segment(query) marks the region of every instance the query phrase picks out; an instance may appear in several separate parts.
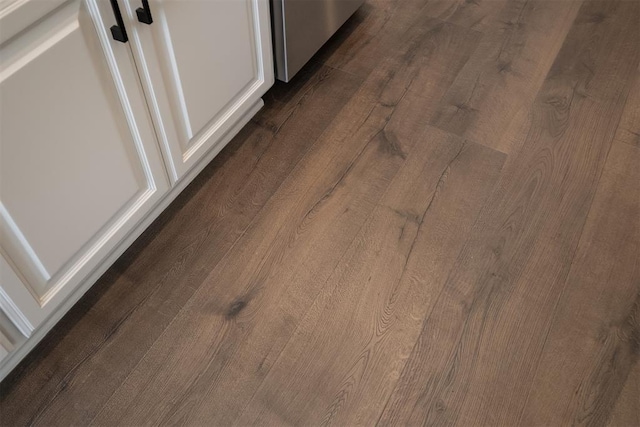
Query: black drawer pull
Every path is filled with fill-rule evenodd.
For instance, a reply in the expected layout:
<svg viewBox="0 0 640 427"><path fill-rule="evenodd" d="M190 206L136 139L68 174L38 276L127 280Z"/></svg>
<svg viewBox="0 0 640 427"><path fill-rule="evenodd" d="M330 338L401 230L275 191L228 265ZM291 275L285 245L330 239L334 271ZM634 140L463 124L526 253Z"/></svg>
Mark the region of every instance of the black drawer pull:
<svg viewBox="0 0 640 427"><path fill-rule="evenodd" d="M128 41L128 38L120 10L117 0L110 0L112 8L116 21L116 25L114 25L110 28L113 38L118 41L125 43Z"/></svg>
<svg viewBox="0 0 640 427"><path fill-rule="evenodd" d="M136 11L137 17L139 21L148 25L152 24L154 22L153 21L148 0L142 0L142 8L137 8Z"/></svg>

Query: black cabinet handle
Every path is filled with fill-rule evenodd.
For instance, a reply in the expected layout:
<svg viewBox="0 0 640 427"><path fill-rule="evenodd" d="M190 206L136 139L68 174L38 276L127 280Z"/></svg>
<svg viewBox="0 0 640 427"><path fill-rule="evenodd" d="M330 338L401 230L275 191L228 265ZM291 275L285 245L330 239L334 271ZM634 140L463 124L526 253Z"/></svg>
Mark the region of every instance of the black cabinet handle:
<svg viewBox="0 0 640 427"><path fill-rule="evenodd" d="M112 8L116 21L116 25L114 25L110 28L113 38L118 41L125 43L128 41L128 38L120 10L117 0L110 0Z"/></svg>
<svg viewBox="0 0 640 427"><path fill-rule="evenodd" d="M152 24L154 22L153 21L148 0L142 0L142 8L137 8L136 11L137 17L139 21L148 25Z"/></svg>

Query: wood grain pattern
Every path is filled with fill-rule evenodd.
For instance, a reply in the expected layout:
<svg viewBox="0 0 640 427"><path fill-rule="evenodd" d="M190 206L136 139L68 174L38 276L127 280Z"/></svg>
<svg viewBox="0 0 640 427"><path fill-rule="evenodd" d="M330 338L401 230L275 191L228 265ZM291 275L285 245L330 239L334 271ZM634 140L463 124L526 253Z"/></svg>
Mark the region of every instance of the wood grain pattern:
<svg viewBox="0 0 640 427"><path fill-rule="evenodd" d="M387 191L336 268L318 297L238 421L237 425L304 425L373 425L378 417L371 408L383 406L391 391L406 357L420 329L421 322L462 244L502 165L503 156L493 151L429 128Z"/></svg>
<svg viewBox="0 0 640 427"><path fill-rule="evenodd" d="M406 37L406 32L414 29L416 20L425 16L421 11L425 8L426 0L372 0L364 4L327 43L316 56L317 60L321 61L327 65L344 71L364 77L368 76L378 65L381 59L393 56L398 47L402 45L402 39Z"/></svg>
<svg viewBox="0 0 640 427"><path fill-rule="evenodd" d="M521 150L506 167L497 190L490 200L424 326L410 358L381 418L382 423L516 425L538 362L586 217L623 105L640 53L633 42L639 35L638 22L640 10L636 2L585 2L535 102L533 123Z"/></svg>
<svg viewBox="0 0 640 427"><path fill-rule="evenodd" d="M626 383L636 393L639 385L630 373L640 358L640 203L640 149L618 142L612 147L573 262L565 285L565 290L556 310L557 314L547 337L536 377L531 386L531 392L520 423L528 425L604 425ZM640 393L636 395L636 409L624 413L638 415L637 405L640 401ZM635 422L625 425L637 425L640 419L636 417ZM553 395L542 391L553 388Z"/></svg>
<svg viewBox="0 0 640 427"><path fill-rule="evenodd" d="M619 124L616 134L615 139L640 148L640 69L635 77L634 84L628 95L624 111Z"/></svg>
<svg viewBox="0 0 640 427"><path fill-rule="evenodd" d="M638 405L638 398L640 395L640 363L636 363L632 371L630 372L624 387L618 396L618 400L611 413L607 425L611 427L620 426L633 426L640 425L640 405Z"/></svg>
<svg viewBox="0 0 640 427"><path fill-rule="evenodd" d="M496 22L495 19L502 10L511 3L506 0L477 1L459 0L430 0L425 12L429 16L441 20L448 21L460 26L480 31L484 33L497 30L498 28L494 26Z"/></svg>
<svg viewBox="0 0 640 427"><path fill-rule="evenodd" d="M432 125L504 152L511 151L508 136L503 134L520 111L529 110L562 43L580 5L580 1L539 1L519 0L506 2L498 1L481 2L490 5L502 4L503 8L492 14L483 16L483 26L488 28L477 50L459 74L443 100L433 118Z"/></svg>
<svg viewBox="0 0 640 427"><path fill-rule="evenodd" d="M265 97L266 106L0 386L0 425L374 425L640 425L640 375L638 325L640 198L638 123L640 52L640 2L625 0L368 0L290 84L276 84Z"/></svg>

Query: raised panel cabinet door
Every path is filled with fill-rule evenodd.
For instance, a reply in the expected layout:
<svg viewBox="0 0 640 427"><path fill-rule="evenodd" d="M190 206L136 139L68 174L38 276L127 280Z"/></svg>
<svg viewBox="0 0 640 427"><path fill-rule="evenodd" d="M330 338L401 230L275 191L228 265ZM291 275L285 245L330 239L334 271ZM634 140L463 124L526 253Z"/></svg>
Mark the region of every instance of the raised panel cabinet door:
<svg viewBox="0 0 640 427"><path fill-rule="evenodd" d="M9 312L5 311L27 336L89 276L115 247L143 218L168 190L169 185L129 45L113 39L109 29L116 21L108 0L79 0L57 1L56 7L43 17L29 14L29 8L39 0L16 0L17 7L25 7L22 14L23 28L15 29L0 41L0 249L3 260L0 264L0 301ZM0 26L12 15L0 9Z"/></svg>
<svg viewBox="0 0 640 427"><path fill-rule="evenodd" d="M176 182L208 152L221 150L227 133L262 105L261 97L274 82L268 0L150 0L146 12L142 0L125 0L126 14L132 47L141 75L161 145L163 149L172 181ZM145 13L142 19L137 15Z"/></svg>

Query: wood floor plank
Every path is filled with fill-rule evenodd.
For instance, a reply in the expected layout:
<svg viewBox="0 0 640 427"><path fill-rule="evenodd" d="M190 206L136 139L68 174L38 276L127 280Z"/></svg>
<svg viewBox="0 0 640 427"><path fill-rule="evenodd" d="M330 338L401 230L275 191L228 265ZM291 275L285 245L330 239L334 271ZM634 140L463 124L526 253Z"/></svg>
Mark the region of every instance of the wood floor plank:
<svg viewBox="0 0 640 427"><path fill-rule="evenodd" d="M630 373L625 385L620 394L617 402L612 412L607 425L611 427L630 426L635 426L640 425L640 405L638 404L640 393L640 363L636 363L633 369Z"/></svg>
<svg viewBox="0 0 640 427"><path fill-rule="evenodd" d="M362 79L330 68L314 66L302 87L291 89L304 94L276 105L267 104L265 116L279 115L290 119L285 125L283 120L275 126L249 124L222 153L201 174L154 224L68 314L68 321L57 327L13 374L20 377L20 384L12 384L11 376L3 382L0 409L5 419L12 424L40 422L44 424L67 424L68 407L91 393L92 399L83 405L81 414L76 414L75 422L83 424L91 420L199 286L244 230L315 140L319 137L359 87ZM37 389L37 407L32 411L23 411L19 402L34 400ZM92 388L95 380L102 384L99 390ZM69 355L69 345L76 350Z"/></svg>
<svg viewBox="0 0 640 427"><path fill-rule="evenodd" d="M412 424L517 425L549 327L575 252L592 198L623 107L623 101L640 58L640 51L635 43L638 38L639 3L624 1L594 2L588 0L583 6L534 104L533 123L520 150L506 166L496 192L491 197L433 309L427 318L410 358L380 420L380 424L405 423Z"/></svg>
<svg viewBox="0 0 640 427"><path fill-rule="evenodd" d="M333 273L322 292L238 421L237 425L327 425L373 425L389 395L416 338L430 301L436 296L497 176L504 160L503 154L429 128L409 156L407 161Z"/></svg>
<svg viewBox="0 0 640 427"><path fill-rule="evenodd" d="M432 125L507 153L511 151L508 135L503 134L513 120L519 118L518 112L529 110L556 56L580 6L580 1L540 1L519 0L504 2L497 1L481 2L505 5L495 16L484 18L488 21L483 25L484 33L479 47L456 78L455 82L447 92L433 118Z"/></svg>
<svg viewBox="0 0 640 427"><path fill-rule="evenodd" d="M325 85L332 84L336 77L345 77L345 73L337 72L332 68L314 61L303 67L292 81L288 83L276 81L273 86L263 97L266 106L250 120L275 134L279 133L284 124L290 120L295 123L301 109L303 111L321 107L324 111L318 109L319 117L324 117L327 111L337 112L345 103L334 106L327 103L317 103L316 98L323 95L321 92L326 90ZM351 76L350 80L354 82L360 82L364 80ZM357 86L351 91L345 93L352 96Z"/></svg>
<svg viewBox="0 0 640 427"><path fill-rule="evenodd" d="M428 16L453 23L457 25L476 30L484 33L490 31L495 30L496 18L509 4L510 0L491 0L487 1L477 0L430 0L425 12Z"/></svg>
<svg viewBox="0 0 640 427"><path fill-rule="evenodd" d="M455 80L456 77L477 50L482 35L478 32L461 28L455 25L426 17L414 21L414 29L425 32L424 36L412 39L419 41L413 43L407 53L421 64L405 85L409 87L410 93L425 99L421 106L424 116L431 120L438 109L440 101ZM400 87L395 90L406 90L406 87ZM411 30L408 34L412 34Z"/></svg>
<svg viewBox="0 0 640 427"><path fill-rule="evenodd" d="M481 35L474 31L458 27L452 24L426 17L415 18L412 26L404 32L401 44L402 50L397 54L382 57L377 60L378 67L369 74L375 75L365 83L371 86L384 82L384 87L370 90L380 90L380 102L392 104L406 93L412 93L410 99L416 104L411 108L419 108L423 123L431 120L439 101L454 81L457 74L467 62L476 49ZM405 67L397 67L398 63L409 64ZM404 126L409 124L398 124Z"/></svg>
<svg viewBox="0 0 640 427"><path fill-rule="evenodd" d="M268 359L277 355L304 313L403 162L407 151L417 140L415 129L423 129L424 123L420 110L401 102L405 94L385 90L396 86L395 79L405 80L417 65L411 61L386 61L381 67L392 66L396 72L390 73L382 69L374 72L341 113L341 117L316 143L227 256L216 268L119 389L96 420L97 424L179 422L190 422L205 401L207 412L219 405L241 404L243 393L251 395L259 383L262 368L268 370ZM257 373L247 379L248 386L238 385L237 371ZM233 408L215 411L221 424L225 424L225 418L233 415ZM238 398L225 385L225 381L234 381ZM235 358L235 354L257 355L240 360ZM169 369L157 370L158 363ZM404 51L398 50L401 59Z"/></svg>
<svg viewBox="0 0 640 427"><path fill-rule="evenodd" d="M329 66L366 78L378 65L381 59L391 56L407 39L406 32L415 29L416 20L425 18L426 0L370 0L348 20L344 27L339 30L316 55L316 60L320 61Z"/></svg>
<svg viewBox="0 0 640 427"><path fill-rule="evenodd" d="M612 147L573 262L565 285L566 289L558 305L557 314L547 338L535 379L531 385L531 392L520 423L526 425L605 425L626 383L637 379L629 374L639 362L640 328L640 167L640 149L617 141ZM636 394L636 407L621 415L625 420L637 415L640 394ZM636 383L628 386L637 392L640 384Z"/></svg>
<svg viewBox="0 0 640 427"><path fill-rule="evenodd" d="M624 111L619 124L616 134L615 139L640 148L640 69L636 75L635 81L633 86L629 93Z"/></svg>

